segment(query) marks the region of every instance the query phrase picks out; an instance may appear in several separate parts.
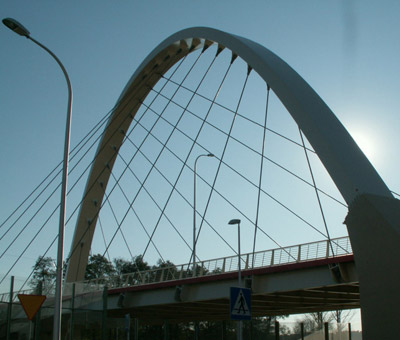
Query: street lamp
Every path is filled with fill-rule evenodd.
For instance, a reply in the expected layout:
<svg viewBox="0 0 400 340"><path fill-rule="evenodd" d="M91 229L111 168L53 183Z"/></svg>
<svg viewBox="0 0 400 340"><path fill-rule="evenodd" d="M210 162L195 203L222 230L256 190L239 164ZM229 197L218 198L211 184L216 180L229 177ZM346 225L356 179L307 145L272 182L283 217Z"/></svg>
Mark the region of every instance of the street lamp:
<svg viewBox="0 0 400 340"><path fill-rule="evenodd" d="M241 287L241 260L240 241L240 226L241 220L239 219L233 219L228 222L229 225L237 225L238 227L238 285L240 289ZM238 329L238 340L242 340L242 320L239 320Z"/></svg>
<svg viewBox="0 0 400 340"><path fill-rule="evenodd" d="M237 225L238 227L238 284L240 288L241 286L241 259L240 240L240 226L241 220L239 219L233 219L228 222L229 225Z"/></svg>
<svg viewBox="0 0 400 340"><path fill-rule="evenodd" d="M202 154L198 156L195 160L194 167L194 189L193 210L193 276L197 275L196 274L196 189L197 169L197 161L202 157L215 157L213 153L210 153L206 154Z"/></svg>
<svg viewBox="0 0 400 340"><path fill-rule="evenodd" d="M65 217L66 207L67 180L69 153L72 106L72 88L70 80L65 68L61 62L53 52L36 40L30 36L30 32L19 22L11 18L6 18L2 20L3 24L16 33L27 38L50 54L55 60L61 68L66 80L68 88L68 100L67 117L65 138L62 180L59 229L58 237L57 264L56 288L53 330L53 340L57 340L61 338L61 323L62 301L62 282L63 264L64 242Z"/></svg>

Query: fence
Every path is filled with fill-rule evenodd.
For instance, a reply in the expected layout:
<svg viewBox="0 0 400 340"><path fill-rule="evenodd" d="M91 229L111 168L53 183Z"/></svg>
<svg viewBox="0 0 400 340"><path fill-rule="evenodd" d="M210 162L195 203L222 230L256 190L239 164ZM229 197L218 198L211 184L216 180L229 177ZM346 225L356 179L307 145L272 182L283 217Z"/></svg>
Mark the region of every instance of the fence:
<svg viewBox="0 0 400 340"><path fill-rule="evenodd" d="M161 267L156 268L145 271L140 271L120 276L110 277L81 282L79 284L81 292L97 290L102 290L105 285L109 288L115 288L148 284L211 275L216 275L224 273L233 272L238 270L238 256L230 256L226 257L197 262L196 270L191 269L191 264L186 264ZM242 270L267 267L303 262L352 254L352 249L349 237L342 237L329 240L315 242L257 252L253 253L241 254L240 258Z"/></svg>

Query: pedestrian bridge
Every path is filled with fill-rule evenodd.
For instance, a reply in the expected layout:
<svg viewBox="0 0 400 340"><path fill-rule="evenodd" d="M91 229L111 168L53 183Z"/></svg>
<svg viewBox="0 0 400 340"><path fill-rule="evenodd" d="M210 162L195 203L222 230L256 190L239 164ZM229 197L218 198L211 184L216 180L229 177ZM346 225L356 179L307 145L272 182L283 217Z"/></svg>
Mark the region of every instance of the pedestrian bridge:
<svg viewBox="0 0 400 340"><path fill-rule="evenodd" d="M334 252L327 241L316 242L258 252L254 254L242 254L241 259L244 266L242 273L246 287L252 288L252 308L253 316L280 315L355 308L360 308L359 286L350 243L348 237L331 240ZM121 277L83 283L80 289L93 292L97 290L97 295L102 296L102 287L108 286L108 305L109 315L122 316L128 313L142 320L166 320L179 321L202 320L223 320L229 316L229 288L238 284L238 256L222 258L200 262L198 273L194 276L189 264L128 274ZM86 300L82 294L82 301ZM86 306L92 306L91 302Z"/></svg>
<svg viewBox="0 0 400 340"><path fill-rule="evenodd" d="M198 264L198 271L194 273L190 264L172 266L71 284L65 286L63 306L67 311L73 309L100 311L107 307L109 317L123 317L127 314L144 322L180 322L198 320L223 320L229 318L229 288L238 284L238 255L222 258L203 261ZM349 237L341 237L329 241L325 240L241 255L242 269L242 276L245 286L252 289L252 316L280 315L356 308L360 307L359 285ZM45 306L50 307L53 303L53 292L48 290ZM6 302L10 297L6 294L2 294L1 301ZM31 290L18 293L31 293Z"/></svg>
<svg viewBox="0 0 400 340"><path fill-rule="evenodd" d="M202 261L198 263L196 273L193 272L192 264L186 264L169 266L143 271L138 271L120 276L96 279L82 282L77 284L82 285L83 291L102 290L105 285L110 289L121 289L134 286L139 286L161 284L165 282L193 279L197 280L210 276L223 276L238 271L238 262L239 256L230 256L221 258ZM352 256L352 251L349 237L343 237L334 239L308 243L286 247L273 249L240 255L241 261L241 267L245 273L264 268L275 268L293 264L310 263L323 259L336 259L343 256Z"/></svg>

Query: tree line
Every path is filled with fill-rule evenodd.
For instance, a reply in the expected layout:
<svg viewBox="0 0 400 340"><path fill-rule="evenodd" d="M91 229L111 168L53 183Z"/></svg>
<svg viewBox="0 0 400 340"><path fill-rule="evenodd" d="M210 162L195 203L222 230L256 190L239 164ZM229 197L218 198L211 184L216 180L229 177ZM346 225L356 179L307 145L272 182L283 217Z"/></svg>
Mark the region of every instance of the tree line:
<svg viewBox="0 0 400 340"><path fill-rule="evenodd" d="M167 266L175 266L172 262L168 261L164 262L159 259L156 265L151 266L145 261L141 255L133 257L132 260L127 260L123 258L116 258L111 261L101 254L95 254L89 256L85 274L85 280L90 280L115 276L120 276L126 274L160 268ZM43 257L39 256L33 267L33 273L28 285L32 288L37 288L41 282L43 289L53 286L56 278L56 260L50 257ZM67 267L64 262L64 275Z"/></svg>

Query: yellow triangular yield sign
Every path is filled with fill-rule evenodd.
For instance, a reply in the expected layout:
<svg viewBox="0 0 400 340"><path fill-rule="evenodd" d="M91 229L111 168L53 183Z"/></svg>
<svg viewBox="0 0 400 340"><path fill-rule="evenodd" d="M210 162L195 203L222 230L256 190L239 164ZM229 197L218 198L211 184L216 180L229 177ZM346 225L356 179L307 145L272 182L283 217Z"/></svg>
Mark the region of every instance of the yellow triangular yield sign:
<svg viewBox="0 0 400 340"><path fill-rule="evenodd" d="M35 316L46 299L46 295L36 295L18 294L18 297L29 320L32 320Z"/></svg>

